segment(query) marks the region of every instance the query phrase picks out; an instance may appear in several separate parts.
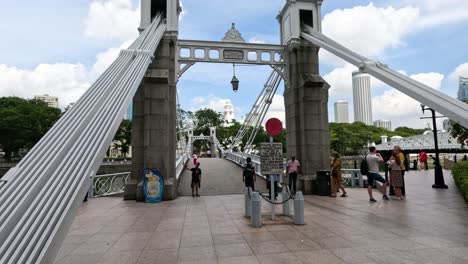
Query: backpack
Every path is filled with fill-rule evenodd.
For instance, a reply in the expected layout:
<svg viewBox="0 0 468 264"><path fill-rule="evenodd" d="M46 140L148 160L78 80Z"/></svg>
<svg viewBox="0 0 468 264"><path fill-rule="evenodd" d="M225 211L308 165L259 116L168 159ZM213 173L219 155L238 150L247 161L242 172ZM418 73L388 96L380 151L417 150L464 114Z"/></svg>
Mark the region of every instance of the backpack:
<svg viewBox="0 0 468 264"><path fill-rule="evenodd" d="M364 159L361 162L360 167L360 171L362 175L368 175L369 171L369 169L367 161L367 154Z"/></svg>
<svg viewBox="0 0 468 264"><path fill-rule="evenodd" d="M243 173L245 177L253 177L255 174L255 169L251 164L247 164L244 168L244 172Z"/></svg>

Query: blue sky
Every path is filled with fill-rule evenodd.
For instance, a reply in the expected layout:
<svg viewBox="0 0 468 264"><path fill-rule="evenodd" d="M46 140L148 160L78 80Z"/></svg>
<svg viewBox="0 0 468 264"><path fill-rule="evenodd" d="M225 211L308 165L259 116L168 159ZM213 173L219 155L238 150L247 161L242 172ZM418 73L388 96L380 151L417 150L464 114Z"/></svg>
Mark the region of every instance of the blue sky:
<svg viewBox="0 0 468 264"><path fill-rule="evenodd" d="M4 1L0 10L0 68L0 96L14 95L31 98L35 94L47 93L58 96L62 107L76 100L116 56L120 48L125 48L137 35L136 27L139 23L139 0L83 0L79 1L45 0L37 1L25 0L21 1ZM466 0L405 0L349 1L325 0L323 4L323 30L325 34L352 49L382 62L452 96L456 96L458 75L468 75L468 4ZM180 22L180 39L220 40L233 21L246 41L279 44L279 28L276 16L286 0L240 0L236 1L218 0L182 0L184 12ZM184 109L193 110L203 107L211 107L221 111L225 100L231 100L236 109L236 118L241 118L250 109L268 76L270 69L265 66L236 67L237 76L240 80L240 90L235 94L230 88L232 65L199 63L188 70L180 80L178 85L181 104ZM372 81L373 119L390 119L395 126L422 127L418 103L378 81ZM331 84L329 105L330 121L333 121L333 102L342 99L350 101L350 120L353 120L351 80L351 73L355 68L321 51L320 58L320 73ZM277 92L269 115L283 119L284 110L281 86Z"/></svg>

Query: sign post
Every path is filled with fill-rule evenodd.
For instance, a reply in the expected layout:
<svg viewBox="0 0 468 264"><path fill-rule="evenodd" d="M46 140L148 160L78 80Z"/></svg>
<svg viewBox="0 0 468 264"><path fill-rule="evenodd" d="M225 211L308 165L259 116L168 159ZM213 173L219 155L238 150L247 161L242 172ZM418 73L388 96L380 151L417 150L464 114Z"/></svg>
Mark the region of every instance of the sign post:
<svg viewBox="0 0 468 264"><path fill-rule="evenodd" d="M267 131L270 136L270 143L262 143L260 147L261 165L261 170L262 174L268 174L270 182L270 190L271 212L271 219L274 220L275 214L275 205L273 204L275 200L275 180L282 174L283 170L283 148L282 143L274 143L273 137L280 134L283 128L281 121L275 118L273 118L268 120L265 126Z"/></svg>

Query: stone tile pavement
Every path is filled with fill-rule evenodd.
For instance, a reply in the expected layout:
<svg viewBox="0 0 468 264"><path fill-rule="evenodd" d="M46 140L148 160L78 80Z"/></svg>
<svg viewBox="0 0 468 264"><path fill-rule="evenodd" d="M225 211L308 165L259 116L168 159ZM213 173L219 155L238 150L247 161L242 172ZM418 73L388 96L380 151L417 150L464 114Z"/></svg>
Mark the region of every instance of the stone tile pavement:
<svg viewBox="0 0 468 264"><path fill-rule="evenodd" d="M452 182L449 172L445 173L450 190L435 190L431 188L433 171L425 172L411 172L406 176L407 196L405 201L382 201L380 194L376 196L378 203L369 204L366 189L348 189L349 198L338 198L305 196L305 211L306 225L296 226L286 219L279 218L275 221L268 221L269 207L264 203L264 219L268 224L258 230L249 226L249 221L243 217L243 195L203 196L199 198L185 197L159 204L148 204L123 201L119 198L96 198L83 205L57 257L56 264L87 263L111 264L196 263L210 264L303 263L331 264L352 263L410 263L468 263L468 206L462 199ZM279 206L276 212L282 212Z"/></svg>
<svg viewBox="0 0 468 264"><path fill-rule="evenodd" d="M197 160L200 162L200 168L202 171L201 187L199 193L202 195L229 194L238 194L243 193L243 189L238 187L243 185L242 180L242 168L230 161L218 158L201 158ZM186 170L181 176L177 194L185 196L191 196L192 193L191 188L191 171ZM193 163L189 161L188 168L193 168Z"/></svg>

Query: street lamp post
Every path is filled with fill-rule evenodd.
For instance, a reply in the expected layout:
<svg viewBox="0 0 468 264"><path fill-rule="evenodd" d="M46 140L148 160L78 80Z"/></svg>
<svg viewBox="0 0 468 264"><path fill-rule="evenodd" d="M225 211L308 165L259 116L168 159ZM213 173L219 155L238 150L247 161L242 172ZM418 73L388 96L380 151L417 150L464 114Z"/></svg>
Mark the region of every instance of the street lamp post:
<svg viewBox="0 0 468 264"><path fill-rule="evenodd" d="M435 110L431 108L421 104L421 106L423 114L424 114L425 110L430 110L432 115L433 126L434 144L436 157L435 160L435 182L432 186L433 188L442 189L448 189L448 187L445 183L443 173L442 167L440 163L439 155L438 140L436 121L436 115Z"/></svg>

